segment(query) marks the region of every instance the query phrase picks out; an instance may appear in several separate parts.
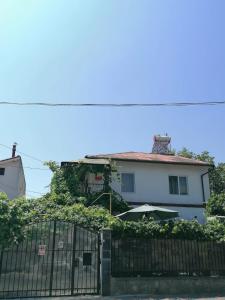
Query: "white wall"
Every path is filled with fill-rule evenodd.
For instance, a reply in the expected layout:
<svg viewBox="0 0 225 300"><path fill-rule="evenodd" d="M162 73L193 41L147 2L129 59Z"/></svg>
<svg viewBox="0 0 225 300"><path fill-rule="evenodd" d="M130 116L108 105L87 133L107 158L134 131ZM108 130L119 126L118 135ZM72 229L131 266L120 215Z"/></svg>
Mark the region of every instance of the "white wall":
<svg viewBox="0 0 225 300"><path fill-rule="evenodd" d="M121 182L115 178L112 183L112 188L116 191L121 194L126 201L133 202L152 203L156 202L161 203L168 203L171 205L169 206L162 206L179 212L180 217L189 220L193 219L197 216L199 222L203 223L205 219L204 214L204 208L188 207L183 207L171 206L173 204L186 205L203 205L203 196L201 178L201 174L207 172L208 168L203 166L197 166L175 165L169 164L149 163L129 162L119 161L117 164L117 169L119 173L127 172L130 173L134 173L135 177L135 193L127 193L121 192ZM182 176L186 176L188 179L188 195L173 195L169 193L169 175ZM204 184L205 198L207 202L210 195L209 186L208 174L204 176Z"/></svg>
<svg viewBox="0 0 225 300"><path fill-rule="evenodd" d="M179 218L182 219L187 220L191 220L195 219L200 223L205 223L206 219L205 214L205 209L203 208L185 207L180 207L166 206L162 206L165 208L172 209L170 210L178 211L179 215Z"/></svg>
<svg viewBox="0 0 225 300"><path fill-rule="evenodd" d="M127 162L122 161L117 163L117 171L120 173L126 172L135 174L135 193L121 193L121 182L115 179L112 183L112 188L122 195L125 200L132 202L161 202L182 204L202 204L203 200L201 180L201 175L207 171L207 167L165 164L151 163ZM187 176L188 180L188 195L173 195L169 193L169 182L168 175L183 176ZM206 200L209 198L209 188L208 175L205 175L204 181Z"/></svg>
<svg viewBox="0 0 225 300"><path fill-rule="evenodd" d="M9 198L12 199L16 197L25 195L25 182L22 165L20 158L16 158L13 160L0 161L0 168L5 168L5 173L4 175L0 175L0 192L2 192L6 193Z"/></svg>

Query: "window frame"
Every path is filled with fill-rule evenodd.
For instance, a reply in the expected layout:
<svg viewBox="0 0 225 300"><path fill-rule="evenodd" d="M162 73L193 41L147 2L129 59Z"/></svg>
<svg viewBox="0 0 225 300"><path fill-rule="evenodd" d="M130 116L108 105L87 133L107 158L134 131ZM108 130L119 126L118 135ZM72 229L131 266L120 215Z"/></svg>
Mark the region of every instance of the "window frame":
<svg viewBox="0 0 225 300"><path fill-rule="evenodd" d="M188 176L184 175L168 175L169 189L169 193L170 195L174 195L177 196L177 195L181 196L185 196L189 195L189 187L188 180ZM171 193L170 188L170 177L177 177L178 189L178 193L176 194ZM181 177L186 178L186 185L187 193L185 194L181 194L180 191L180 182L179 178Z"/></svg>
<svg viewBox="0 0 225 300"><path fill-rule="evenodd" d="M121 193L129 194L133 194L136 193L135 178L135 173L133 172L122 172L120 173L121 179L121 188L120 186ZM132 183L134 183L133 190L132 192L128 191L122 191L122 174L126 174L133 175L134 182Z"/></svg>
<svg viewBox="0 0 225 300"><path fill-rule="evenodd" d="M5 174L5 168L0 167L0 176L4 176ZM3 171L1 174L2 169Z"/></svg>

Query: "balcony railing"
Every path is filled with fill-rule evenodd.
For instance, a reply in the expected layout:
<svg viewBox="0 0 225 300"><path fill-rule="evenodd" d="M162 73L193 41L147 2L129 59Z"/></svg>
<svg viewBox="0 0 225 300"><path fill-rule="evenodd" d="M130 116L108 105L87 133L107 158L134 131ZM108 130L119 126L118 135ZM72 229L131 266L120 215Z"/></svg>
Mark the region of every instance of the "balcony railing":
<svg viewBox="0 0 225 300"><path fill-rule="evenodd" d="M86 193L94 193L103 191L104 187L104 185L102 184L85 183L84 183L79 186L81 187L79 187L81 192Z"/></svg>

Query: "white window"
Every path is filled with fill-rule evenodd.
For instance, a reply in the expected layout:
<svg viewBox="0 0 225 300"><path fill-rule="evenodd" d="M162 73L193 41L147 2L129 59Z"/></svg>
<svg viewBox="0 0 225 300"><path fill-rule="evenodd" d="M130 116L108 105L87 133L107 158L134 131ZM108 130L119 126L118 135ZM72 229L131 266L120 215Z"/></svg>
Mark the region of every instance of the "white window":
<svg viewBox="0 0 225 300"><path fill-rule="evenodd" d="M183 176L169 176L169 188L170 194L185 195L189 194L188 193L188 190L187 177Z"/></svg>
<svg viewBox="0 0 225 300"><path fill-rule="evenodd" d="M122 173L121 176L121 192L126 192L133 193L134 191L134 187L135 181L134 174L132 173Z"/></svg>

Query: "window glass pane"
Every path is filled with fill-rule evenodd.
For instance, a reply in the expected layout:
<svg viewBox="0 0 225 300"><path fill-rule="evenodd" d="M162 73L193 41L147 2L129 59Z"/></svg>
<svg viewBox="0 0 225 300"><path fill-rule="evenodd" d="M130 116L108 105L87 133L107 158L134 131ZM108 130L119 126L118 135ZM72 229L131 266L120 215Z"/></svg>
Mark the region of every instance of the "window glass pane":
<svg viewBox="0 0 225 300"><path fill-rule="evenodd" d="M134 192L134 174L124 173L122 173L121 180L122 178L121 187L121 191L124 192Z"/></svg>
<svg viewBox="0 0 225 300"><path fill-rule="evenodd" d="M179 177L179 183L180 193L181 195L185 195L188 194L187 187L187 178L185 177Z"/></svg>
<svg viewBox="0 0 225 300"><path fill-rule="evenodd" d="M0 175L4 175L5 173L5 168L0 168Z"/></svg>
<svg viewBox="0 0 225 300"><path fill-rule="evenodd" d="M169 176L169 184L170 194L178 194L178 177L176 176Z"/></svg>

